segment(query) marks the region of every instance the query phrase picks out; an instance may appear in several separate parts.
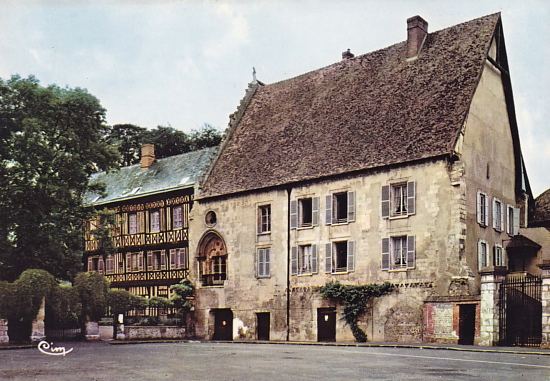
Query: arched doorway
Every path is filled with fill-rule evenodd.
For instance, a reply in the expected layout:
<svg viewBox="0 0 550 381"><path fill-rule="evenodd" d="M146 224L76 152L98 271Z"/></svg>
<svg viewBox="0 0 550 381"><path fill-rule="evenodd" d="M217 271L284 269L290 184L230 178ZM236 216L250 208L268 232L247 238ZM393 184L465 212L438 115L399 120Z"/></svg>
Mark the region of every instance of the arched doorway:
<svg viewBox="0 0 550 381"><path fill-rule="evenodd" d="M227 275L227 252L225 243L221 237L215 232L212 231L205 234L201 240L199 246L198 258L200 279L203 286L208 286L223 285Z"/></svg>

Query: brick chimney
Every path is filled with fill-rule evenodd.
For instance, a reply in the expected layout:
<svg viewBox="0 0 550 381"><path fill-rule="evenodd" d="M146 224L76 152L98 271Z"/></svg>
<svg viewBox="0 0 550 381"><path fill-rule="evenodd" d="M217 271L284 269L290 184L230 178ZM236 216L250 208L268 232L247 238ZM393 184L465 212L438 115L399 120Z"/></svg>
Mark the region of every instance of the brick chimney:
<svg viewBox="0 0 550 381"><path fill-rule="evenodd" d="M141 157L140 164L142 169L148 169L155 161L155 153L154 144L142 144L141 149Z"/></svg>
<svg viewBox="0 0 550 381"><path fill-rule="evenodd" d="M354 58L354 54L352 53L351 52L349 48L346 51L342 52L342 60L344 60Z"/></svg>
<svg viewBox="0 0 550 381"><path fill-rule="evenodd" d="M417 57L422 47L428 32L428 22L418 15L407 19L407 59Z"/></svg>

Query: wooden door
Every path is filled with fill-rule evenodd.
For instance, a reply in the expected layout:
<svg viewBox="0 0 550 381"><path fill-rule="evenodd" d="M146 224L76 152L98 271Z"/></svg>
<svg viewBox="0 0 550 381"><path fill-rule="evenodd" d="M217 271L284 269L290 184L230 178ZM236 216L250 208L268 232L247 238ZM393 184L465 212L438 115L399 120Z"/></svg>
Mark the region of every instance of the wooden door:
<svg viewBox="0 0 550 381"><path fill-rule="evenodd" d="M465 345L474 345L475 325L475 304L460 304L459 307L459 339L458 343Z"/></svg>
<svg viewBox="0 0 550 381"><path fill-rule="evenodd" d="M218 309L214 311L214 333L213 340L218 340L231 341L233 338L233 315L231 309Z"/></svg>
<svg viewBox="0 0 550 381"><path fill-rule="evenodd" d="M267 341L270 340L270 313L268 312L263 312L261 313L257 313L257 339L259 340L263 340Z"/></svg>
<svg viewBox="0 0 550 381"><path fill-rule="evenodd" d="M317 320L318 342L332 342L336 341L336 313L335 308L318 308L317 313Z"/></svg>

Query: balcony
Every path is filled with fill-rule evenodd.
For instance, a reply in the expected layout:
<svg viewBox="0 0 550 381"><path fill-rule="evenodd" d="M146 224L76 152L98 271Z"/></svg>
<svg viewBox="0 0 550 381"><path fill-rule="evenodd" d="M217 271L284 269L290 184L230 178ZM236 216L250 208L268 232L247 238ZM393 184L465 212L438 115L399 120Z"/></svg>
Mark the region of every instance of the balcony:
<svg viewBox="0 0 550 381"><path fill-rule="evenodd" d="M167 243L176 243L188 240L188 233L187 229L179 229L170 231L151 233L144 233L121 235L112 237L113 246L116 248L125 248L129 247L152 246ZM97 239L85 239L85 252L92 252L99 249L99 244Z"/></svg>
<svg viewBox="0 0 550 381"><path fill-rule="evenodd" d="M110 281L111 285L117 285L126 283L130 283L134 284L139 283L156 283L159 281L171 281L169 283L175 283L188 277L188 269L175 269L173 270L147 271L131 272L116 274L105 274L106 279Z"/></svg>

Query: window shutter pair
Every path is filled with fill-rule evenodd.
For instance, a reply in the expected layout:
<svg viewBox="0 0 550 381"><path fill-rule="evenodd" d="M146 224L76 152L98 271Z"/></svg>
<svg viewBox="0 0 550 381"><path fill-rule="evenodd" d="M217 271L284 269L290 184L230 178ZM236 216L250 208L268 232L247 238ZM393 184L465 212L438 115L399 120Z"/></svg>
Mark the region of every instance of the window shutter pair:
<svg viewBox="0 0 550 381"><path fill-rule="evenodd" d="M381 270L389 270L392 268L391 253L391 245L390 238L383 238L381 246L382 255L381 262ZM415 269L416 245L415 236L407 236L407 244L406 259L407 269Z"/></svg>
<svg viewBox="0 0 550 381"><path fill-rule="evenodd" d="M332 273L334 270L333 246L332 242L325 244L325 273ZM356 249L355 241L347 241L347 271L355 271L355 253Z"/></svg>
<svg viewBox="0 0 550 381"><path fill-rule="evenodd" d="M257 263L257 275L258 277L265 276L269 276L270 272L270 249L268 248L257 249L257 256L258 254Z"/></svg>
<svg viewBox="0 0 550 381"><path fill-rule="evenodd" d="M104 272L104 262L103 258L99 258L98 261L98 272L101 274L105 273Z"/></svg>
<svg viewBox="0 0 550 381"><path fill-rule="evenodd" d="M347 191L347 222L351 222L355 221L356 217L356 202L355 191ZM331 225L335 219L334 212L335 212L333 207L334 197L332 194L325 196L325 225Z"/></svg>

